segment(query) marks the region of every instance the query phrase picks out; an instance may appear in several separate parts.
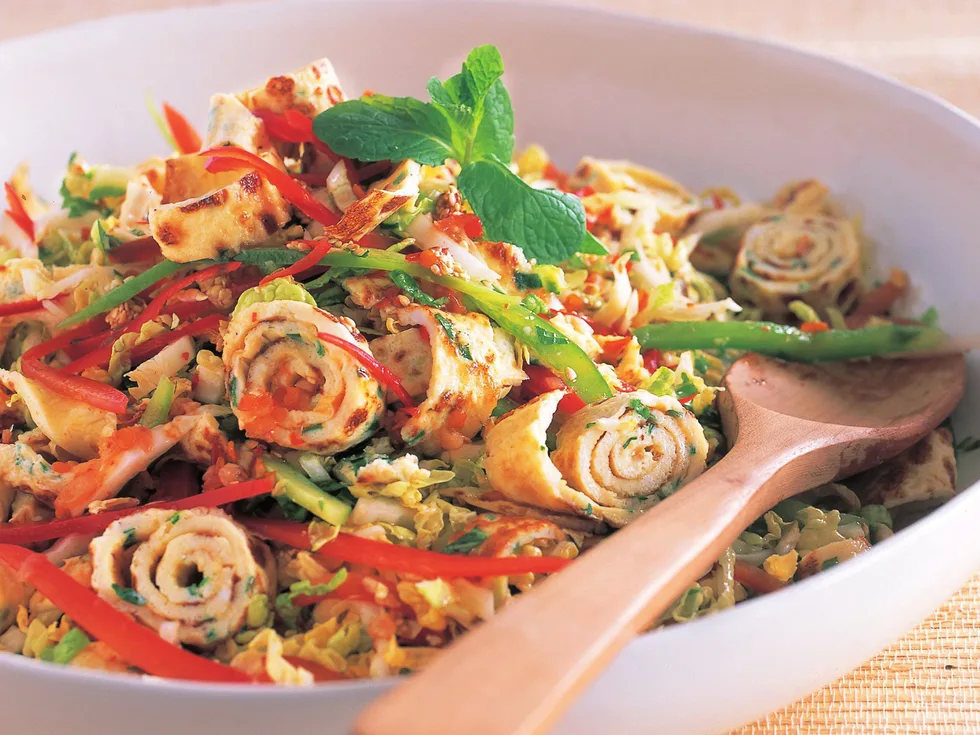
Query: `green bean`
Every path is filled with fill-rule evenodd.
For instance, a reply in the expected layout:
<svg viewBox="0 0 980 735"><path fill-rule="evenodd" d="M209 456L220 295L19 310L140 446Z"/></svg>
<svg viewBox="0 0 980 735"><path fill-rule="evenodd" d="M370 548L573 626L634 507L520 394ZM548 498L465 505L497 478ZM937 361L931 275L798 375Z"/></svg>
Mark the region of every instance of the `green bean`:
<svg viewBox="0 0 980 735"><path fill-rule="evenodd" d="M791 361L808 362L834 361L937 349L948 341L945 333L934 327L899 325L884 325L851 330L831 330L819 332L804 332L796 328L768 322L674 322L641 327L633 331L643 349L680 350L703 349L729 349L749 351Z"/></svg>
<svg viewBox="0 0 980 735"><path fill-rule="evenodd" d="M200 261L196 263L176 263L165 260L148 269L142 273L129 279L94 302L61 322L58 326L59 329L64 329L80 323L92 317L100 315L129 300L158 281L171 275L180 269L192 265L197 265L212 262L210 261Z"/></svg>
<svg viewBox="0 0 980 735"><path fill-rule="evenodd" d="M337 249L327 253L319 264L353 269L397 271L447 287L464 295L472 308L483 313L527 347L534 357L557 373L582 400L589 403L611 397L612 392L596 365L584 351L549 323L522 305L520 298L501 293L481 284L456 277L436 274L421 264L407 260L402 254L389 251L366 250L359 254L349 250ZM299 259L304 253L290 250L256 250L241 252L235 259L248 263L286 265Z"/></svg>

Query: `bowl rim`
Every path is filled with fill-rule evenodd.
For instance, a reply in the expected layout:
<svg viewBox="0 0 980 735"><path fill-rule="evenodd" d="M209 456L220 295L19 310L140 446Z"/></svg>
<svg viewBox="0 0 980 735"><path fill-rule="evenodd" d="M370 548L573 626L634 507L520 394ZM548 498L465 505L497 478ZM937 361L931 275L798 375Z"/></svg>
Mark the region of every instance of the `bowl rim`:
<svg viewBox="0 0 980 735"><path fill-rule="evenodd" d="M739 53L749 50L808 65L843 82L860 83L878 92L891 94L893 100L915 104L915 113L929 118L929 122L959 136L973 138L973 144L980 150L980 120L936 94L860 65L786 42L679 21L661 19L623 10L577 5L565 0L373 0L262 0L255 2L128 11L69 24L0 41L0 57L32 50L35 45L72 41L89 31L166 19L201 21L274 8L278 11L346 5L359 8L398 7L424 3L429 12L436 6L477 12L490 8L512 13L576 15L581 20L600 18L643 26L645 30L733 44ZM757 616L757 606L779 604L784 607L827 595L847 577L867 574L885 558L917 544L948 516L970 503L980 486L980 480L959 490L952 499L858 557L823 574L813 576L771 594L745 601L719 614L637 635L623 650L655 644L664 637L679 638ZM309 687L259 686L164 679L149 675L134 675L57 666L19 655L0 655L0 669L35 677L50 677L84 686L105 685L145 692L148 687L190 698L236 697L245 694L288 702L331 693L377 692L397 684L400 678L350 680Z"/></svg>

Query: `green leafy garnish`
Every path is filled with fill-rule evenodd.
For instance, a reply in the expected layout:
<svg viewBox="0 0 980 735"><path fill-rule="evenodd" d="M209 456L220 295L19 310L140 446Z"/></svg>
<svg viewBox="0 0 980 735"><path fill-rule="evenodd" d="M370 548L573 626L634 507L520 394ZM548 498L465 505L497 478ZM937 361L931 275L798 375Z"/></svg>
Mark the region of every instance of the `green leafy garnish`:
<svg viewBox="0 0 980 735"><path fill-rule="evenodd" d="M657 423L657 418L650 408L645 405L640 399L634 398L630 398L628 404L629 408L636 412L639 415L646 421L653 424Z"/></svg>
<svg viewBox="0 0 980 735"><path fill-rule="evenodd" d="M442 165L448 158L459 162L462 168L456 184L482 222L488 238L509 242L522 248L526 256L542 263L560 263L578 251L604 254L608 250L586 230L584 208L579 198L559 191L534 190L507 167L514 149L514 120L511 100L501 78L504 70L499 52L492 44L474 48L467 57L460 73L446 80L430 79L427 85L430 103L408 97L395 98L376 94L333 106L314 119L314 133L338 154L365 161L413 159L428 166Z"/></svg>
<svg viewBox="0 0 980 735"><path fill-rule="evenodd" d="M478 528L473 528L454 541L446 545L442 552L449 554L464 554L479 548L489 537L487 533Z"/></svg>
<svg viewBox="0 0 980 735"><path fill-rule="evenodd" d="M131 527L124 530L124 540L123 549L127 549L137 544L138 540L136 537L136 527Z"/></svg>
<svg viewBox="0 0 980 735"><path fill-rule="evenodd" d="M473 359L469 346L461 341L455 330L454 326L451 321L440 313L435 313L434 316L436 320L440 325L447 336L454 344L458 352L464 359L471 360Z"/></svg>
<svg viewBox="0 0 980 735"><path fill-rule="evenodd" d="M116 595L125 602L138 606L145 606L147 602L145 598L135 590L131 588L125 588L117 584L113 583L112 588Z"/></svg>
<svg viewBox="0 0 980 735"><path fill-rule="evenodd" d="M389 275L392 281L412 300L422 305L437 308L441 308L448 302L448 298L443 298L435 299L424 292L415 278L404 271L394 270Z"/></svg>
<svg viewBox="0 0 980 735"><path fill-rule="evenodd" d="M521 247L529 258L535 258L540 263L560 263L581 249L586 235L584 207L578 197L555 190L535 189L518 177L504 164L498 160L476 161L462 169L457 182L460 191L481 219L487 238L512 243Z"/></svg>

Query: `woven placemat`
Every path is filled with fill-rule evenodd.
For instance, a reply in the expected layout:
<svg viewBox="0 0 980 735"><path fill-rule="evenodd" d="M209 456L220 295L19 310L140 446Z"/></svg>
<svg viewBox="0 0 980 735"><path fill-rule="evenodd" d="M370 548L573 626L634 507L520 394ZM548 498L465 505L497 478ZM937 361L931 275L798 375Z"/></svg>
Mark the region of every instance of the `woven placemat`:
<svg viewBox="0 0 980 735"><path fill-rule="evenodd" d="M976 576L941 608L910 633L861 667L791 706L770 714L766 718L734 731L730 735L783 735L787 733L802 733L806 735L883 735L887 733L950 735L980 732L980 576Z"/></svg>
<svg viewBox="0 0 980 735"><path fill-rule="evenodd" d="M936 93L974 115L980 115L980 0L744 0L557 0L615 9L729 30L789 43L858 63ZM980 575L911 633L858 669L795 704L737 730L729 735L919 735L960 735L980 732ZM35 32L58 25L127 11L213 3L225 0L38 0L29 3L0 0L0 39Z"/></svg>

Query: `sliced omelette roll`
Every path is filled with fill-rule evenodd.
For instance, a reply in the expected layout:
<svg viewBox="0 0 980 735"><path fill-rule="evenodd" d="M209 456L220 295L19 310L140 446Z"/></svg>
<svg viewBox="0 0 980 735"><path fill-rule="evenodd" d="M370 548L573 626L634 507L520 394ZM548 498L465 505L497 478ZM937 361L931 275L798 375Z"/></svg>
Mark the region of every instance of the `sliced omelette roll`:
<svg viewBox="0 0 980 735"><path fill-rule="evenodd" d="M429 453L436 453L442 448L459 448L450 445L464 438L472 438L487 422L496 403L514 386L519 384L526 378L517 365L513 344L504 333L493 328L486 316L476 313L454 314L423 306L413 306L397 310L395 318L405 331L373 340L372 348L379 361L397 375L409 391L421 398L423 386L425 398L401 430L402 440Z"/></svg>
<svg viewBox="0 0 980 735"><path fill-rule="evenodd" d="M222 356L231 405L241 428L249 437L291 448L329 454L340 452L366 439L378 428L385 405L381 388L356 357L343 348L317 338L318 332L335 336L370 354L367 342L350 321L321 310L303 288L282 279L243 294L225 333Z"/></svg>
<svg viewBox="0 0 980 735"><path fill-rule="evenodd" d="M699 270L713 275L727 277L735 262L742 239L747 230L760 221L778 214L778 209L755 203L746 203L735 206L707 210L698 215L685 232L685 236L698 235L698 245L690 255L692 264Z"/></svg>
<svg viewBox="0 0 980 735"><path fill-rule="evenodd" d="M733 297L743 306L759 306L768 319L784 319L792 316L787 305L794 300L804 301L823 315L830 306L846 312L853 306L860 294L861 264L861 248L852 226L848 221L820 215L807 216L783 215L755 224L745 233L730 281Z"/></svg>
<svg viewBox="0 0 980 735"><path fill-rule="evenodd" d="M546 433L563 393L554 391L542 395L504 417L486 433L487 456L483 464L492 488L515 501L559 512L570 512L597 518L615 526L625 526L634 516L704 471L708 447L700 423L674 399L654 396L643 391L613 397L574 413L558 433L557 449L549 455L546 445Z"/></svg>
<svg viewBox="0 0 980 735"><path fill-rule="evenodd" d="M645 391L618 395L587 407L573 414L557 434L557 449L552 454L552 460L571 487L591 498L608 522L614 525L622 525L629 521L634 513L641 511L701 474L705 470L708 446L702 427L693 414L682 407L675 398L656 396Z"/></svg>
<svg viewBox="0 0 980 735"><path fill-rule="evenodd" d="M627 161L599 160L591 158L583 158L568 182L568 187L573 190L590 186L603 203L613 195L609 203L615 202L628 210L654 209L658 214L658 230L675 234L680 232L700 209L697 198L677 182L657 172Z"/></svg>
<svg viewBox="0 0 980 735"><path fill-rule="evenodd" d="M93 566L92 587L102 598L151 627L167 640L203 647L210 647L237 633L244 623L251 596L275 590L275 581L269 579L265 560L272 555L264 544L247 536L245 530L219 509L194 509L177 512L164 510L145 510L114 522L89 545Z"/></svg>

